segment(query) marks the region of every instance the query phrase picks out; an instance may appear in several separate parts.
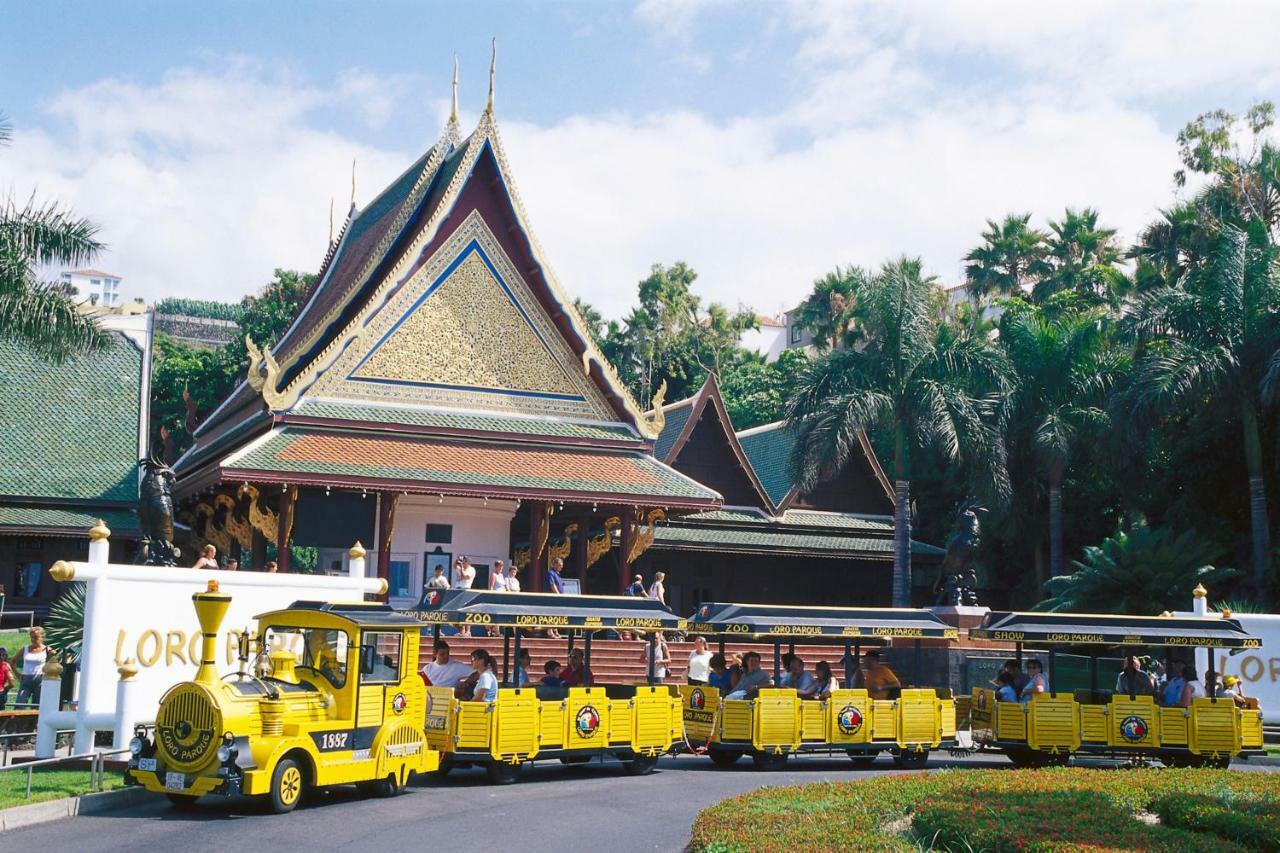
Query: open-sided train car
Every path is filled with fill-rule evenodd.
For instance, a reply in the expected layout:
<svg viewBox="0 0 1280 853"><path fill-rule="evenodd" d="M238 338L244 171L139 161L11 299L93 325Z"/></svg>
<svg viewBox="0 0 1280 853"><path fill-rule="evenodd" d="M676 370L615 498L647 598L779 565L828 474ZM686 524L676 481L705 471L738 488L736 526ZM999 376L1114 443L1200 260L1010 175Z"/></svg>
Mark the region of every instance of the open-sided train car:
<svg viewBox="0 0 1280 853"><path fill-rule="evenodd" d="M772 642L775 686L781 675L782 644L836 642L841 648L842 687L825 700L802 700L794 689L785 687L761 688L754 699L727 699L713 686L681 686L686 739L703 746L717 766L729 766L749 754L758 768L773 769L783 766L788 756L805 753L845 752L857 762L870 762L881 752L891 752L899 766L923 766L931 750L954 745L955 711L950 689L923 686L920 677L920 640L954 640L958 632L924 609L829 608L722 603L703 604L689 621L687 631L716 639L723 654L726 640ZM893 698L873 699L866 689L854 688L854 672L862 648L902 640L915 641L914 674Z"/></svg>
<svg viewBox="0 0 1280 853"><path fill-rule="evenodd" d="M494 592L474 590L428 591L417 609L406 614L433 626L436 639L441 626L500 631L504 639L504 659L497 699L493 703L460 701L449 686L427 687L426 729L429 745L442 753L442 771L461 766L485 766L490 781L499 785L515 781L521 767L529 762L558 759L566 763L582 763L599 756L621 760L628 774L646 774L681 736L680 698L667 685L613 684L578 687L513 686L514 663L519 657L523 633L552 628L565 633L568 646L580 641L590 670L592 633L613 630L652 632L682 630L684 622L653 601L641 598Z"/></svg>
<svg viewBox="0 0 1280 853"><path fill-rule="evenodd" d="M1027 702L998 702L994 690L977 686L971 691L974 742L1002 749L1015 763L1026 765L1065 764L1075 752L1158 760L1166 764L1226 766L1233 757L1262 754L1262 719L1255 699L1240 708L1229 698L1212 697L1218 676L1212 670L1215 650L1257 648L1261 643L1231 618L1126 616L1062 613L992 612L968 636L1015 643L1019 661L1025 644L1048 650L1048 679L1051 692L1036 694ZM1117 647L1132 655L1147 649L1209 649L1210 672L1205 673L1206 698L1194 698L1190 707L1163 707L1153 695L1121 694L1098 686L1097 656ZM1057 690L1055 655L1063 648L1078 648L1089 653L1090 688L1066 692Z"/></svg>

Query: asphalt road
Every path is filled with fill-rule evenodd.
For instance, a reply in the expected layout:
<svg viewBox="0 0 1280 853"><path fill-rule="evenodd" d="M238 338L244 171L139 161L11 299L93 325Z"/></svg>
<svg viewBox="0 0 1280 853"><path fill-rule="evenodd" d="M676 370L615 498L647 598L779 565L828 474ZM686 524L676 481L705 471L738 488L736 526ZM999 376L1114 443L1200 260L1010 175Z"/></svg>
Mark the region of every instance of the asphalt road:
<svg viewBox="0 0 1280 853"><path fill-rule="evenodd" d="M731 770L716 769L706 758L664 758L650 776L625 777L615 762L567 767L554 762L526 768L519 784L502 787L488 786L479 770L456 770L445 781L417 783L400 796L389 800L363 799L350 786L315 795L311 803L286 816L272 816L250 801L203 801L194 813L176 813L164 799L106 815L84 816L0 834L0 851L72 852L149 851L153 853L243 850L371 851L442 850L600 851L623 853L646 850L679 851L686 845L693 819L704 806L760 787L854 779L896 772L886 755L870 770L855 770L847 759L807 757L790 761L785 770L769 773L754 771L746 758ZM951 767L1012 767L1002 756L977 756L965 759L933 758L929 770ZM1275 772L1278 767L1243 768Z"/></svg>

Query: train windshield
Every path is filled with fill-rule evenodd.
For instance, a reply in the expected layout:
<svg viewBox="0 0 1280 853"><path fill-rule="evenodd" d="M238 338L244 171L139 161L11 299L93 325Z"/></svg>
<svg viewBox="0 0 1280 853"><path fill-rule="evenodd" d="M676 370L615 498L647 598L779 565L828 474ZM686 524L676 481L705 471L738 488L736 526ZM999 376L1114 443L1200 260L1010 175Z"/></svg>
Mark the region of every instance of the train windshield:
<svg viewBox="0 0 1280 853"><path fill-rule="evenodd" d="M345 686L347 674L348 636L343 630L273 626L266 629L267 650L286 649L294 653L299 668L311 669L321 674L337 688Z"/></svg>

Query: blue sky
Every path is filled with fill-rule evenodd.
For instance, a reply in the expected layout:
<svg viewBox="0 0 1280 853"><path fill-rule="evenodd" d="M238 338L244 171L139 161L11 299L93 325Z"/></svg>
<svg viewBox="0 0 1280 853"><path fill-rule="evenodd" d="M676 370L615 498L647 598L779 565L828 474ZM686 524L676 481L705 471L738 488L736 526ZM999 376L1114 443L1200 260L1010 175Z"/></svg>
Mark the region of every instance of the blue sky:
<svg viewBox="0 0 1280 853"><path fill-rule="evenodd" d="M773 2L642 0L636 3L137 3L9 4L0 15L9 38L0 62L0 107L17 127L13 146L0 153L0 193L59 198L100 223L111 250L98 264L125 276L126 291L152 299L168 294L233 299L261 285L275 265L314 270L324 252L330 199L344 210L355 157L360 204L437 138L447 108L452 57L461 59L463 122L474 121L484 101L491 36L498 39L498 117L526 206L564 286L615 316L623 312L650 263L686 260L700 272L699 289L709 297L773 313L802 298L813 280L837 264L874 265L899 253L918 254L947 284L960 280L962 253L974 244L986 218L1029 210L1041 224L1067 206L1094 205L1127 239L1172 199L1176 129L1199 112L1278 95L1280 17L1263 3L1114 4L1083 2L1050 11L1027 3Z"/></svg>

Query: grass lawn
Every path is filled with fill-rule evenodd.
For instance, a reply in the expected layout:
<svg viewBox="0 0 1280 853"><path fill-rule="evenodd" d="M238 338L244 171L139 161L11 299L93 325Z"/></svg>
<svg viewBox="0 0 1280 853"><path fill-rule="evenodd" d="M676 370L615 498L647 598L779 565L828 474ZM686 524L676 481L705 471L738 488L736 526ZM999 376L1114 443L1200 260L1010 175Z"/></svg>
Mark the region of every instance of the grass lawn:
<svg viewBox="0 0 1280 853"><path fill-rule="evenodd" d="M726 800L701 812L694 823L690 850L711 853L736 851L881 850L1013 851L1018 850L1211 851L1280 850L1280 775L1197 769L1105 769L1057 768L1036 770L951 770L928 774L902 774L867 780L764 789Z"/></svg>
<svg viewBox="0 0 1280 853"><path fill-rule="evenodd" d="M23 647L28 641L27 630L0 630L0 647L7 648L11 661L19 649Z"/></svg>
<svg viewBox="0 0 1280 853"><path fill-rule="evenodd" d="M90 792L90 773L86 770L36 770L33 775L31 799L25 799L27 776L25 771L15 769L0 771L0 808L4 808L83 794ZM121 774L108 771L104 778L105 789L109 790L124 785Z"/></svg>

